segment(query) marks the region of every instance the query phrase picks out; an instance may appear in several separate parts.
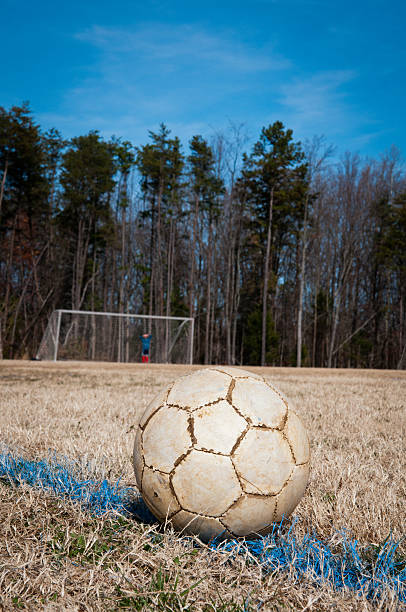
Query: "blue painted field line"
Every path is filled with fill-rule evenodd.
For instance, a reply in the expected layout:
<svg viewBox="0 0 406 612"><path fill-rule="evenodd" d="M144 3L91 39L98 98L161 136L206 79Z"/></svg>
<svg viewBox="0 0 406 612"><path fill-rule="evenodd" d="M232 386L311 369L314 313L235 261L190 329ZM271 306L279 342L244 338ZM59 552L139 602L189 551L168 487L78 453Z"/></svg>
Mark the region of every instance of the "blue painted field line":
<svg viewBox="0 0 406 612"><path fill-rule="evenodd" d="M59 457L55 454L50 456L49 460L30 461L21 457L16 457L10 453L0 453L0 477L14 484L25 483L37 488L49 490L60 496L65 496L79 503L98 517L108 512L115 511L120 513L134 515L144 522L156 521L143 502L139 494L129 487L120 487L120 480L112 484L106 479L99 481L89 478L83 479L83 467L75 462L64 457Z"/></svg>
<svg viewBox="0 0 406 612"><path fill-rule="evenodd" d="M291 571L296 578L309 577L319 584L328 584L337 590L348 589L365 595L371 600L380 600L388 590L392 591L401 602L406 602L406 563L396 555L400 543L388 538L378 550L370 550L374 555L373 561L369 560L357 541L352 539L344 532L340 533L340 552L334 552L329 543L309 534L299 541L295 536L294 523L286 533L278 524L269 536L256 540L211 542L210 546L215 550L236 556L249 553L259 561L265 571ZM71 460L53 455L48 460L30 461L9 452L0 453L0 478L16 485L23 483L50 491L78 502L85 508L97 516L114 511L150 523L156 521L143 503L138 493L127 487L121 487L119 480L113 484L105 479L100 481L90 478L83 479L83 467Z"/></svg>

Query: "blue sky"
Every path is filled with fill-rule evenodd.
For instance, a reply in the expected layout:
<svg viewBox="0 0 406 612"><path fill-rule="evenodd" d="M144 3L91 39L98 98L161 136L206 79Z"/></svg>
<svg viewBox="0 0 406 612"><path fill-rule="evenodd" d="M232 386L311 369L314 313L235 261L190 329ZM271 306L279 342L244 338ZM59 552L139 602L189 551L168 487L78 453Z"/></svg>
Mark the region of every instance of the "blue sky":
<svg viewBox="0 0 406 612"><path fill-rule="evenodd" d="M114 134L139 145L148 141L148 130L155 130L162 121L185 142L196 133L208 137L215 131L226 129L229 123L243 124L252 141L258 137L261 127L279 119L293 131L295 139L304 140L315 135L325 135L327 142L337 146L337 154L351 151L375 158L395 144L406 156L405 85L406 45L405 41L406 3L402 0L276 0L222 1L110 0L31 1L2 0L0 30L1 58L0 105L7 107L28 100L36 118L44 128L57 127L66 138L97 129L107 138Z"/></svg>

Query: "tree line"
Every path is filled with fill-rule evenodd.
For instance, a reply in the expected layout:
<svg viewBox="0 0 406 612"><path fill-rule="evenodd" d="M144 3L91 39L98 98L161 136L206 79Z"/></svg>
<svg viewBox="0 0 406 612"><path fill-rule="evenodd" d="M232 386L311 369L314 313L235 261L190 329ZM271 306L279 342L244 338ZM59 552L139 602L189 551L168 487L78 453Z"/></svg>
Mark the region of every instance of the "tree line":
<svg viewBox="0 0 406 612"><path fill-rule="evenodd" d="M375 159L363 159L349 152L338 162L322 136L301 144L279 120L263 128L253 147L248 146L243 126L230 125L226 132L214 134L210 141L196 134L185 148L163 123L157 132L150 132L148 143L136 146L122 138L103 139L96 130L66 141L56 129L44 131L34 118L28 104L0 110L0 358L17 358L34 356L52 310L57 308L195 317L195 362L204 363L330 367L400 368L406 367L406 175L395 147Z"/></svg>

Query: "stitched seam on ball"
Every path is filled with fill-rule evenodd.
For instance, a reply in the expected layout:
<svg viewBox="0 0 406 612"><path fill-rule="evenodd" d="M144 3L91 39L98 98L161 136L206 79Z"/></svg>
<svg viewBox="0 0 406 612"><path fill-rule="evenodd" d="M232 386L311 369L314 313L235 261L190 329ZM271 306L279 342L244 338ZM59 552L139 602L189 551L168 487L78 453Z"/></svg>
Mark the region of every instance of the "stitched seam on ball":
<svg viewBox="0 0 406 612"><path fill-rule="evenodd" d="M172 521L172 519L174 519L177 514L182 511L182 508L180 507L181 508L172 515L171 516L169 520Z"/></svg>
<svg viewBox="0 0 406 612"><path fill-rule="evenodd" d="M278 507L278 496L275 501L275 505L274 510L272 517L272 522L275 522L276 520L277 513Z"/></svg>
<svg viewBox="0 0 406 612"><path fill-rule="evenodd" d="M250 417L244 415L232 402L232 393L235 387L236 381L235 379L232 379L227 394L226 399L228 402L240 417L243 418L250 426L252 423Z"/></svg>
<svg viewBox="0 0 406 612"><path fill-rule="evenodd" d="M244 430L237 439L232 449L231 448L230 456L230 458L239 446L242 440L246 434L250 429L250 425L248 423L246 427Z"/></svg>
<svg viewBox="0 0 406 612"><path fill-rule="evenodd" d="M221 370L217 368L210 368L210 369L218 372L222 374L224 374L232 378L232 374L229 373Z"/></svg>
<svg viewBox="0 0 406 612"><path fill-rule="evenodd" d="M242 490L245 493L249 493L244 489L244 485L243 481L248 483L250 484L260 492L259 494L263 495L267 495L266 493L262 492L260 488L246 478L239 474L239 473L235 465L232 457L230 455L230 459L232 464L238 480Z"/></svg>
<svg viewBox="0 0 406 612"><path fill-rule="evenodd" d="M279 495L287 486L293 479L293 475L296 467L296 464L291 471L290 475L289 476L279 491L278 491L277 495Z"/></svg>
<svg viewBox="0 0 406 612"><path fill-rule="evenodd" d="M189 413L187 430L190 436L192 444L192 446L195 446L197 444L197 440L194 431L194 423L193 416L190 414Z"/></svg>
<svg viewBox="0 0 406 612"><path fill-rule="evenodd" d="M192 413L198 410L198 409L217 404L218 403L225 400L225 399L226 398L222 397L217 398L217 399L207 403L208 404L203 404L196 407L187 406L183 406L178 404L171 403L167 403L168 408L169 407L173 407L187 412Z"/></svg>
<svg viewBox="0 0 406 612"><path fill-rule="evenodd" d="M286 410L284 415L282 419L282 423L281 427L277 428L281 431L282 431L285 429L287 422L289 414L289 408L286 404Z"/></svg>
<svg viewBox="0 0 406 612"><path fill-rule="evenodd" d="M168 403L167 401L166 405L169 407L171 407L176 408L180 410L187 411L191 410L191 407L189 406L184 406L174 403Z"/></svg>
<svg viewBox="0 0 406 612"><path fill-rule="evenodd" d="M244 495L250 497L258 498L262 499L264 497L275 497L279 494L277 493L262 494L258 493L248 493L244 492Z"/></svg>
<svg viewBox="0 0 406 612"><path fill-rule="evenodd" d="M235 538L236 538L240 537L228 527L226 526L221 517L218 519L221 524L229 534Z"/></svg>
<svg viewBox="0 0 406 612"><path fill-rule="evenodd" d="M277 427L273 427L261 424L256 425L252 424L251 427L251 429L258 429L268 431L277 431L281 433L283 428Z"/></svg>
<svg viewBox="0 0 406 612"><path fill-rule="evenodd" d="M168 484L175 503L180 509L181 507L179 501L174 493L174 492L170 485L170 475L160 470L156 470L145 465L143 472L144 473L146 467L152 470L153 473L157 472L165 476L168 476ZM178 510L176 510L170 514L168 514L172 501L171 499L165 517L168 521ZM143 492L143 497L145 502L148 497L146 493L147 492ZM156 512L158 510L150 500L150 505L155 508ZM157 516L155 512L151 510L155 516ZM159 519L160 521L165 520L163 519Z"/></svg>
<svg viewBox="0 0 406 612"><path fill-rule="evenodd" d="M166 402L164 402L164 403L157 407L149 416L146 422L141 427L141 424L139 425L142 431L144 431L152 418L162 408L166 405Z"/></svg>
<svg viewBox="0 0 406 612"><path fill-rule="evenodd" d="M281 393L281 392L270 383L264 379L265 384L270 388L280 397L287 408L288 408L288 403L284 396Z"/></svg>
<svg viewBox="0 0 406 612"><path fill-rule="evenodd" d="M238 496L229 504L225 510L223 510L220 516L224 515L238 500L242 497L243 493L241 486L241 484L238 478L238 475L236 474L240 488L240 492ZM234 469L235 471L235 468L233 464Z"/></svg>
<svg viewBox="0 0 406 612"><path fill-rule="evenodd" d="M139 424L141 430L145 430L146 427L151 419L163 406L167 404L167 400L170 392L173 386L174 386L174 382L172 382L168 387L166 391L165 399L163 403L157 407L157 408L148 418L144 425Z"/></svg>
<svg viewBox="0 0 406 612"><path fill-rule="evenodd" d="M227 398L221 396L215 400L212 401L205 404L200 405L196 408L193 408L192 411L199 410L197 409L202 408L217 404L218 403L225 400Z"/></svg>
<svg viewBox="0 0 406 612"><path fill-rule="evenodd" d="M244 419L249 425L252 425L252 421L250 417L249 416L245 416L235 405L231 404L232 408L236 411L238 415Z"/></svg>
<svg viewBox="0 0 406 612"><path fill-rule="evenodd" d="M235 379L234 377L235 375L229 373L217 368L209 368L216 371L217 371L230 377L231 377L235 384L235 380L259 380L253 376L239 376L237 375Z"/></svg>
<svg viewBox="0 0 406 612"><path fill-rule="evenodd" d="M142 486L145 468L146 467L144 451L143 440L143 430L141 429L140 443L141 451L142 464L141 481L139 490L142 492Z"/></svg>
<svg viewBox="0 0 406 612"><path fill-rule="evenodd" d="M293 448L289 439L287 435L284 431L280 431L282 436L286 441L290 449L295 465L296 465L296 458Z"/></svg>
<svg viewBox="0 0 406 612"><path fill-rule="evenodd" d="M220 522L220 517L225 513L223 512L219 515L213 515L205 514L201 512L198 513L181 506L181 511L188 512L186 513L192 514L197 518L201 517L203 518L212 519L216 520ZM188 523L191 524L192 520ZM172 518L176 515L174 515L170 518ZM188 526L186 526L182 529L184 529Z"/></svg>
<svg viewBox="0 0 406 612"><path fill-rule="evenodd" d="M244 492L248 494L249 492L244 489L244 483L248 483L249 484L257 490L259 495L263 495L265 496L268 494L264 492L257 486L248 479L241 475L241 480L244 482L241 482L241 486L242 486Z"/></svg>
<svg viewBox="0 0 406 612"><path fill-rule="evenodd" d="M169 487L176 502L178 503L180 510L170 517L172 518L180 511L182 510L182 507L179 499L178 498L174 488L172 480L173 476L173 471L169 476Z"/></svg>
<svg viewBox="0 0 406 612"><path fill-rule="evenodd" d="M172 471L166 472L164 470L160 469L157 468L152 465L147 464L144 460L144 466L148 468L153 470L154 472L158 472L165 475L170 475Z"/></svg>
<svg viewBox="0 0 406 612"><path fill-rule="evenodd" d="M248 416L244 415L232 402L232 392L235 386L236 381L233 379L228 392L227 396L227 400L238 414L248 422L252 427L256 427L265 429L282 431L286 424L287 418L288 406L286 402L284 401L286 408L286 410L280 425L275 427L270 427L263 425L253 425L252 419ZM253 380L258 380L256 379L250 379ZM242 377L238 379L239 381ZM281 399L283 399L281 395ZM248 379L248 377L245 378Z"/></svg>
<svg viewBox="0 0 406 612"><path fill-rule="evenodd" d="M207 453L208 454L213 454L215 455L229 457L230 455L230 453L225 453L218 451L213 450L215 449L208 449L201 446L194 446L194 450Z"/></svg>
<svg viewBox="0 0 406 612"><path fill-rule="evenodd" d="M174 381L168 385L166 392L165 402L167 402L169 395L169 394L173 387L175 383L175 381Z"/></svg>
<svg viewBox="0 0 406 612"><path fill-rule="evenodd" d="M144 474L145 468L146 467L143 459L142 463L141 478L141 482L139 488L139 490L142 494L142 486Z"/></svg>
<svg viewBox="0 0 406 612"><path fill-rule="evenodd" d="M174 463L174 466L170 472L170 474L173 474L176 469L177 466L190 454L193 449L192 445L187 451L178 457Z"/></svg>
<svg viewBox="0 0 406 612"><path fill-rule="evenodd" d="M236 382L234 378L232 378L229 387L227 391L226 399L231 406L232 404L232 393L234 389Z"/></svg>

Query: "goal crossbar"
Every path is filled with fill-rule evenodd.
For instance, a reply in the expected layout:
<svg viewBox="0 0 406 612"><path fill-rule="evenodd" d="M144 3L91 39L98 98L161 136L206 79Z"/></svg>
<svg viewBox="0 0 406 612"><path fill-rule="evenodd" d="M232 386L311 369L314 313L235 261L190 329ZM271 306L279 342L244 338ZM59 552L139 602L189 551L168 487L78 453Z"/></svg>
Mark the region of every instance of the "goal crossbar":
<svg viewBox="0 0 406 612"><path fill-rule="evenodd" d="M193 351L194 319L190 317L167 316L78 310L58 309L52 313L37 353L37 358L47 360L70 359L127 362L140 362L141 342L140 335L152 332L151 355L154 363L193 363Z"/></svg>
<svg viewBox="0 0 406 612"><path fill-rule="evenodd" d="M123 317L151 319L165 320L169 320L188 321L193 322L195 318L183 317L178 317L154 315L148 315L125 313L116 313L110 312L90 311L74 310L62 309L58 309L53 312L59 313L76 314L97 315L101 315L117 317Z"/></svg>

